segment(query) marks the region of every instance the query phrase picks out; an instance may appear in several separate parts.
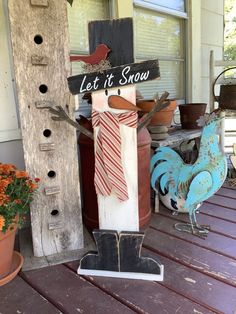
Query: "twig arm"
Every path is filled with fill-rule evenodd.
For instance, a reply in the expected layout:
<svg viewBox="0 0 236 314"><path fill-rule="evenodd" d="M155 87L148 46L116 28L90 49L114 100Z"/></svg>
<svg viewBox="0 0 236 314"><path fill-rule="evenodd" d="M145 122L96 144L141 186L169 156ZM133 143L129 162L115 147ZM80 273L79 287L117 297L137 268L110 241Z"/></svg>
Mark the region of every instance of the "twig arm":
<svg viewBox="0 0 236 314"><path fill-rule="evenodd" d="M88 130L75 121L71 119L65 111L61 106L56 106L56 110L55 108L50 108L49 110L54 116L51 117L52 120L57 121L64 121L68 123L77 129L82 133L93 140L94 139L93 134L93 133Z"/></svg>

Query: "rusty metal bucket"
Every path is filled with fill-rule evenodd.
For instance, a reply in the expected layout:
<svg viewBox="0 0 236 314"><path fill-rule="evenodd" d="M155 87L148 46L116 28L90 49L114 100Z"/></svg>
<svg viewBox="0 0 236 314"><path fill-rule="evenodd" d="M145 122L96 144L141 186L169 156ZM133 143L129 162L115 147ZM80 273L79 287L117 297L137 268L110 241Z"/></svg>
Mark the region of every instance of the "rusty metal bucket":
<svg viewBox="0 0 236 314"><path fill-rule="evenodd" d="M220 95L218 96L215 95L215 86L217 81L221 75L228 71L232 69L236 69L236 67L232 67L230 68L225 70L220 73L215 80L213 84L212 89L215 102L216 100L219 104L219 107L222 109L236 110L236 85L220 85Z"/></svg>

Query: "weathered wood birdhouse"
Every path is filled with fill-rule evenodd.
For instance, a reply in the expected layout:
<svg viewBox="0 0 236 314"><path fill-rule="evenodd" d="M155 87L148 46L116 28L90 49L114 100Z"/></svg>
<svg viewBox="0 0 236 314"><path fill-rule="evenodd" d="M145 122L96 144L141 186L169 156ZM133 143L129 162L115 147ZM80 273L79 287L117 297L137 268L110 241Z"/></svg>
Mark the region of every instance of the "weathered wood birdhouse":
<svg viewBox="0 0 236 314"><path fill-rule="evenodd" d="M53 121L48 109L58 105L62 106L68 114L73 117L75 108L70 104L67 81L70 67L69 59L67 18L66 1L48 0L24 0L20 1L8 0L16 85L18 97L19 111L26 169L32 176L41 178L41 186L31 207L31 220L33 249L35 257L52 256L58 262L63 261L66 255L70 260L70 253L83 247L83 234L81 214L76 137L75 129L71 125Z"/></svg>

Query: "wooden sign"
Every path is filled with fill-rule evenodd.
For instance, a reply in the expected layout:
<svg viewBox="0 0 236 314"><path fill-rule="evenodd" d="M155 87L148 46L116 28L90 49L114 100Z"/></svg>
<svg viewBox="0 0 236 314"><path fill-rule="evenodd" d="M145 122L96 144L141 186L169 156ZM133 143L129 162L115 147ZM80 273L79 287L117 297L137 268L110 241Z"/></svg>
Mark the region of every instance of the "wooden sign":
<svg viewBox="0 0 236 314"><path fill-rule="evenodd" d="M147 81L155 79L160 77L159 66L158 60L150 60L139 63L135 63L118 66L102 72L96 72L78 75L68 78L68 81L70 92L75 95L76 94L98 91L98 90L122 86L130 85Z"/></svg>
<svg viewBox="0 0 236 314"><path fill-rule="evenodd" d="M51 195L60 193L60 187L58 186L54 186L50 187L45 187L45 194L47 195Z"/></svg>
<svg viewBox="0 0 236 314"><path fill-rule="evenodd" d="M59 221L55 222L52 222L48 224L48 229L51 230L59 229L63 228L63 221Z"/></svg>
<svg viewBox="0 0 236 314"><path fill-rule="evenodd" d="M37 65L44 66L48 65L49 60L47 56L32 55L31 57L31 61L32 65Z"/></svg>
<svg viewBox="0 0 236 314"><path fill-rule="evenodd" d="M31 0L30 2L32 6L47 7L48 7L49 3L48 4L48 0Z"/></svg>
<svg viewBox="0 0 236 314"><path fill-rule="evenodd" d="M55 148L55 143L40 143L39 146L40 151L48 151L55 150L56 146Z"/></svg>
<svg viewBox="0 0 236 314"><path fill-rule="evenodd" d="M40 109L51 108L55 106L55 102L54 101L46 100L42 100L38 101L35 101L35 105L37 109Z"/></svg>

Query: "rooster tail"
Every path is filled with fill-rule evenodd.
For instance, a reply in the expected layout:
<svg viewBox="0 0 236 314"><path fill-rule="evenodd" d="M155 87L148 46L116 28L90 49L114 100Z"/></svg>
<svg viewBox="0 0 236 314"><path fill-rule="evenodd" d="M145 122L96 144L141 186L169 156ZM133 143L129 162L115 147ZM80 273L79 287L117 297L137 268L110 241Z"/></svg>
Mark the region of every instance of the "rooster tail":
<svg viewBox="0 0 236 314"><path fill-rule="evenodd" d="M151 178L151 185L154 190L156 190L156 183L163 174L168 173L172 170L172 166L166 161L161 163L161 167L156 166L152 173Z"/></svg>
<svg viewBox="0 0 236 314"><path fill-rule="evenodd" d="M164 192L167 185L170 181L175 181L174 178L178 177L178 174L180 170L184 163L181 157L172 149L168 147L161 147L156 151L151 160L151 164L150 166L152 174L151 177L151 185L154 190L157 190L156 186L157 182L159 182L161 191Z"/></svg>
<svg viewBox="0 0 236 314"><path fill-rule="evenodd" d="M167 187L167 185L171 180L171 178L169 174L167 173L165 173L160 179L160 188L163 193L164 193Z"/></svg>
<svg viewBox="0 0 236 314"><path fill-rule="evenodd" d="M160 161L167 161L172 163L173 161L176 166L181 166L183 165L183 161L179 154L172 149L168 147L161 147L156 151L151 159L150 170L152 172L156 164Z"/></svg>

